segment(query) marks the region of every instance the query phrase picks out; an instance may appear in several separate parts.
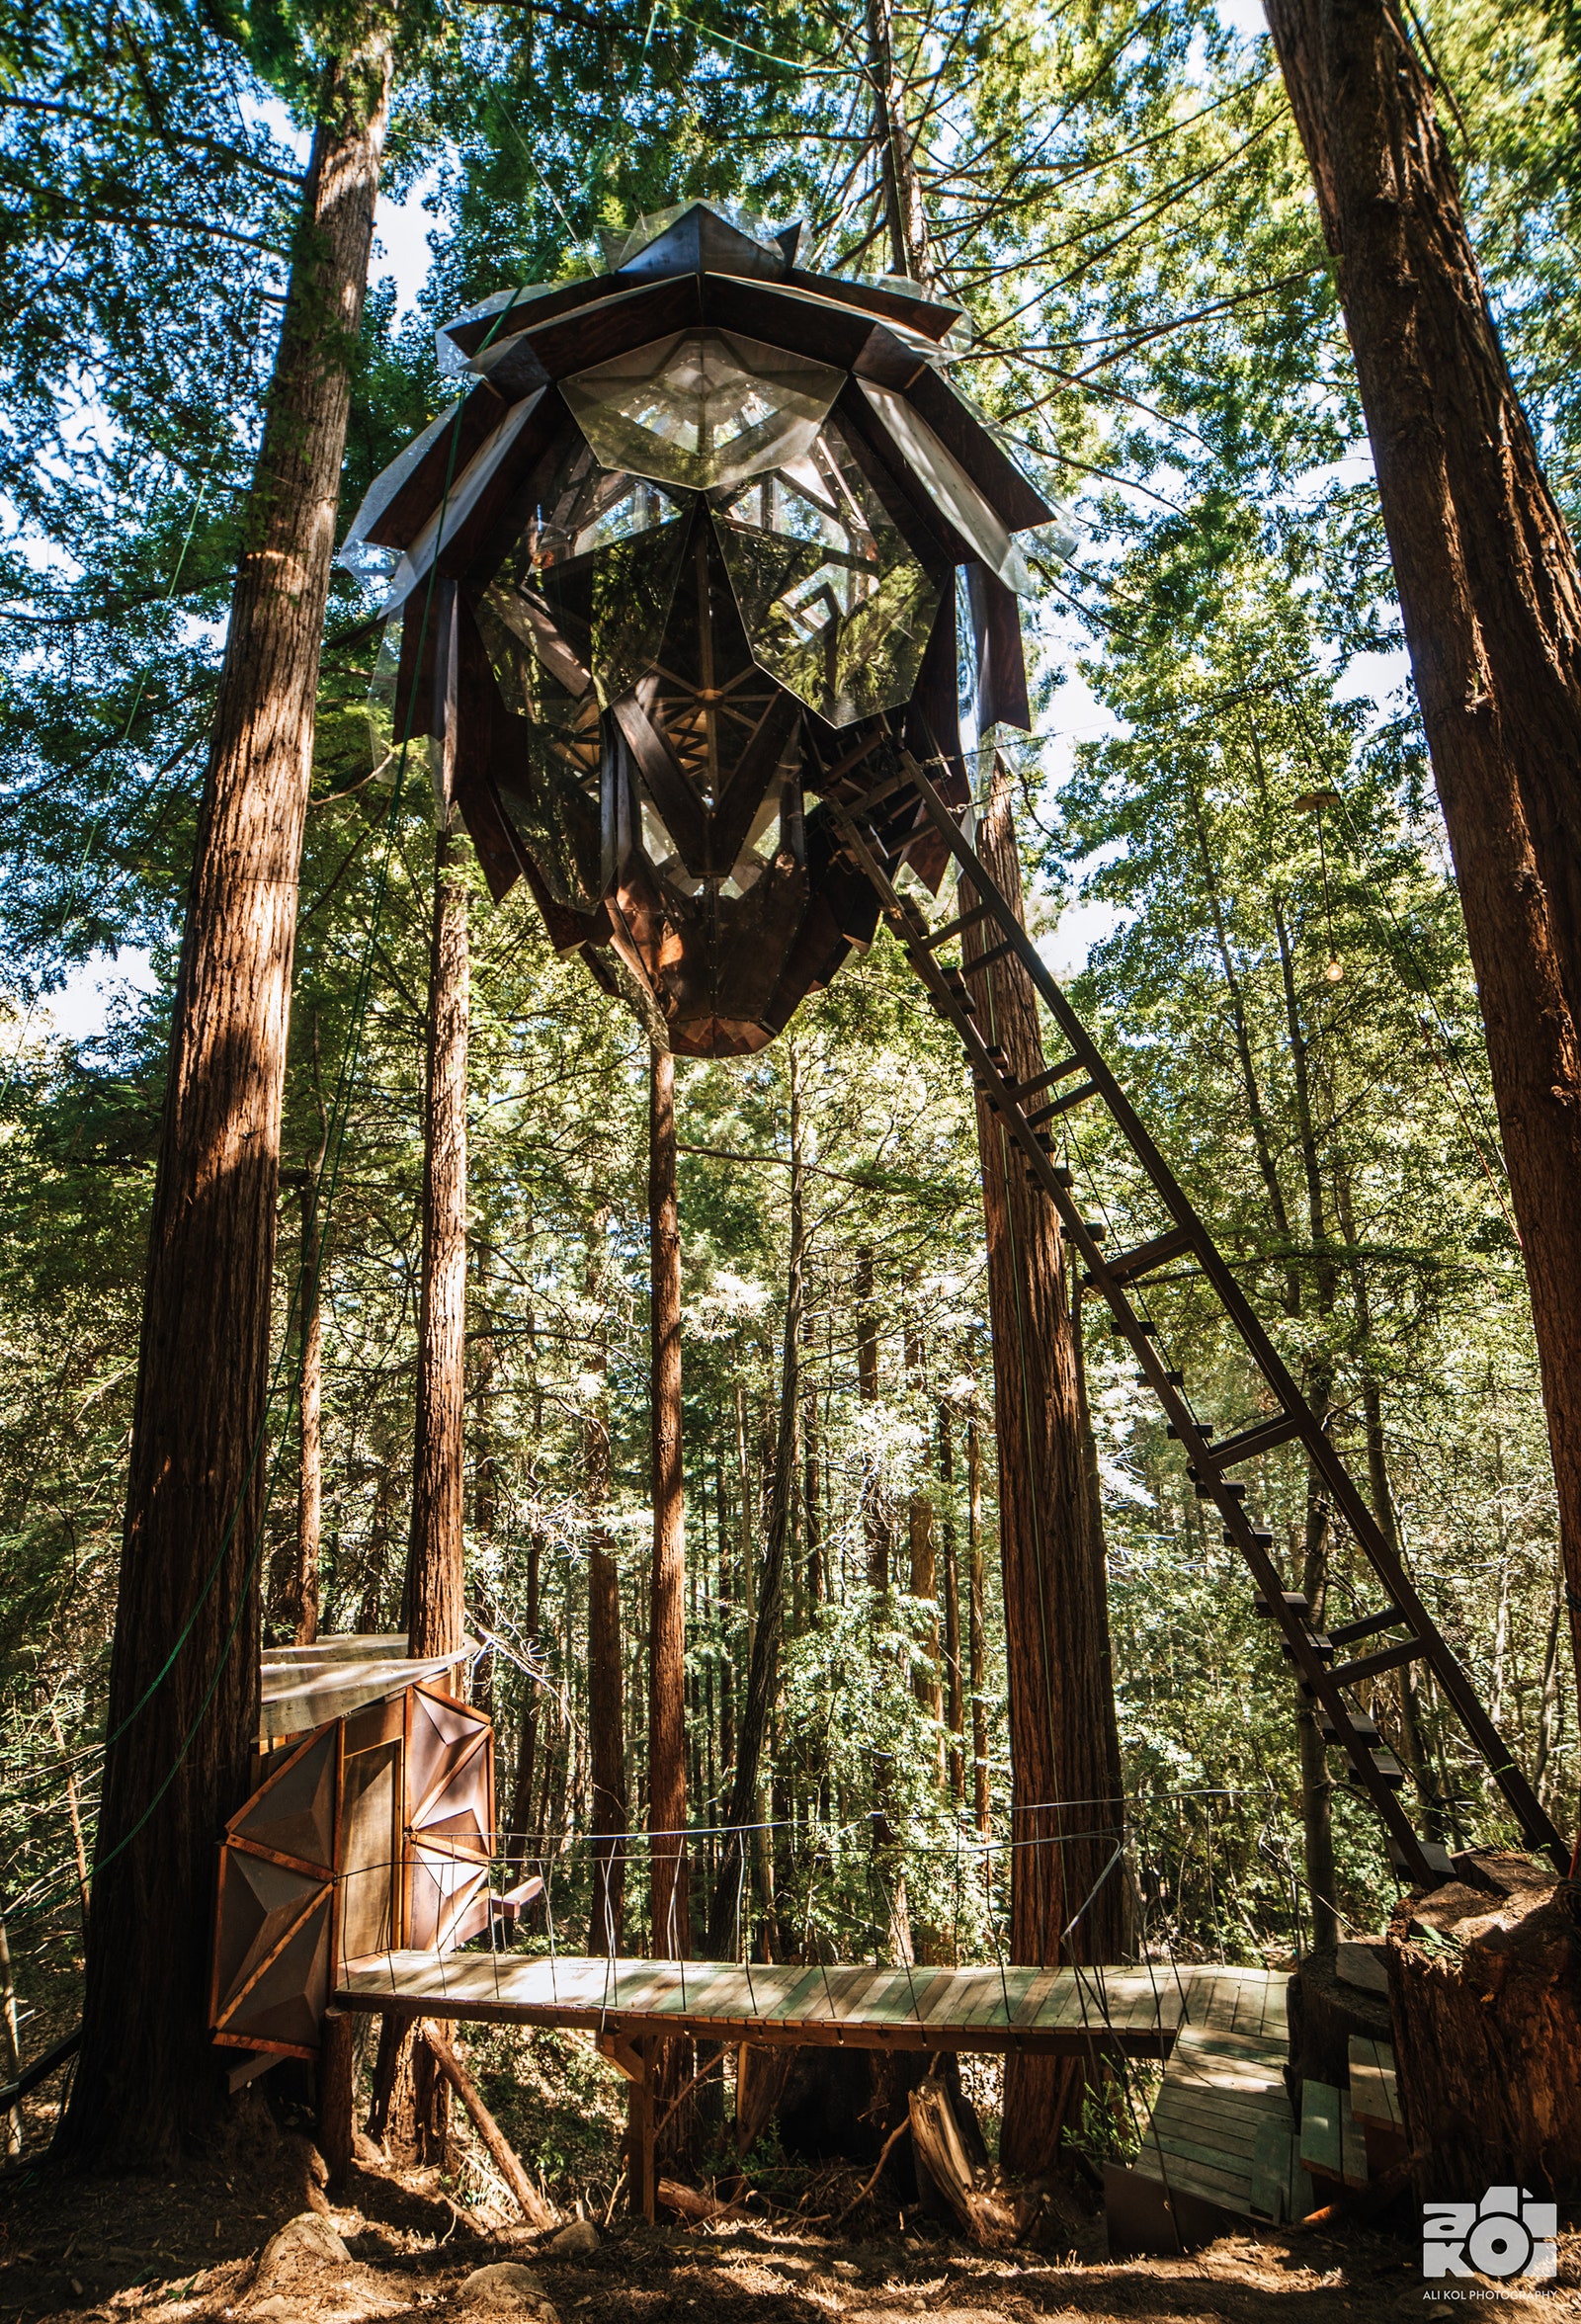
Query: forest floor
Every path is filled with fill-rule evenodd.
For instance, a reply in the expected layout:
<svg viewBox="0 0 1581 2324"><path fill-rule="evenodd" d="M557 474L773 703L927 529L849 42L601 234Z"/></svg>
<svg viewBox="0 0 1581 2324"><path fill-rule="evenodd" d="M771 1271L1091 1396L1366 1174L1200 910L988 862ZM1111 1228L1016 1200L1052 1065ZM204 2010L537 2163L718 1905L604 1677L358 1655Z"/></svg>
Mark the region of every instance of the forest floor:
<svg viewBox="0 0 1581 2324"><path fill-rule="evenodd" d="M582 2231L583 2252L557 2255L527 2230L490 2222L455 2200L439 2173L386 2166L365 2145L342 2203L320 2194L307 2137L279 2125L258 2101L225 2143L174 2180L131 2177L67 2178L42 2167L0 2184L0 2318L24 2324L447 2324L452 2315L518 2324L815 2324L835 2315L890 2324L925 2315L942 2324L1108 2324L1109 2319L1177 2319L1190 2324L1365 2324L1418 2314L1444 2324L1456 2308L1421 2279L1418 2250L1404 2233L1266 2229L1224 2238L1190 2258L1108 2260L1102 2219L1070 2206L1050 2252L985 2253L930 2221L838 2238L784 2217L749 2217L696 2227L649 2226L621 2215ZM1552 2324L1581 2318L1581 2234L1565 2236L1555 2284L1517 2292L1479 2281L1456 2288L1500 2324ZM529 2277L467 2281L501 2262L529 2270ZM271 2250L271 2238L305 2211L308 2218ZM347 2256L321 2236L333 2227Z"/></svg>

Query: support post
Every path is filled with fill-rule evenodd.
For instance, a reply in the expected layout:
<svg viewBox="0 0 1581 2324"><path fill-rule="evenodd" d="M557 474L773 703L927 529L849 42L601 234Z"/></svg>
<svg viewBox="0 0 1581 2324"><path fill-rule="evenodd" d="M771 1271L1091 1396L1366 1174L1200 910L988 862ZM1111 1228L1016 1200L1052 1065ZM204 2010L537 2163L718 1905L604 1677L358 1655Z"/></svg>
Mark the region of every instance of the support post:
<svg viewBox="0 0 1581 2324"><path fill-rule="evenodd" d="M631 2206L634 2211L651 2223L656 2219L655 2125L655 2043L643 2037L632 2044L641 2064L641 2074L631 2082L628 2094L628 2125Z"/></svg>
<svg viewBox="0 0 1581 2324"><path fill-rule="evenodd" d="M322 2016L318 2069L318 2109L319 2146L328 2170L328 2187L336 2193L344 2191L348 2181L353 2152L354 2076L354 2030L352 2014L330 2007Z"/></svg>

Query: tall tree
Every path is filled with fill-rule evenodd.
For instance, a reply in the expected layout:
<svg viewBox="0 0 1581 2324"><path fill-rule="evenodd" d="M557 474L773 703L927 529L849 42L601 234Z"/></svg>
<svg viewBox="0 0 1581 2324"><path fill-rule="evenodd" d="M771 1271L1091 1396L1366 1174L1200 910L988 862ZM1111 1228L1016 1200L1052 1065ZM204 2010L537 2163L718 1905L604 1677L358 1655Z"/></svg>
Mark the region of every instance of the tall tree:
<svg viewBox="0 0 1581 2324"><path fill-rule="evenodd" d="M314 705L355 343L361 318L393 62L390 31L374 17L326 69L219 686L181 955L153 1204L112 1673L79 2067L62 2135L69 2152L166 2155L213 2113L221 2083L204 2028L211 1847L216 1829L245 1793L257 1726L260 1553L271 1291L298 869L311 764Z"/></svg>
<svg viewBox="0 0 1581 2324"><path fill-rule="evenodd" d="M790 1535L798 1460L800 1348L804 1295L805 1240L805 1157L803 1152L799 1056L793 1042L790 1046L790 1230L779 1406L772 1469L769 1516L733 1782L707 1925L707 1952L714 1959L734 1956L748 1835L757 1823L764 1756L779 1675L786 1561Z"/></svg>
<svg viewBox="0 0 1581 2324"><path fill-rule="evenodd" d="M1103 1539L1093 1523L1074 1345L1057 1217L986 1100L978 1098L978 1119L991 1316L1012 1774L1011 1951L1018 1962L1100 1961L1118 1959L1125 1934L1124 1891L1114 1858L1125 1822L1112 1674ZM1078 2108L1086 2072L1079 2061L1016 2057L1007 2061L1002 2157L1011 2168L1042 2172L1058 2153L1062 2131ZM1034 1084L1046 1068L1034 989L1013 957L973 971L988 945L979 923L963 935L966 971L986 1037L1004 1049L1007 1072L1020 1083ZM986 869L1020 913L1022 886L1006 767L998 760L976 841Z"/></svg>
<svg viewBox="0 0 1581 2324"><path fill-rule="evenodd" d="M423 1204L413 1482L406 1591L409 1653L422 1658L458 1651L464 1632L464 1449L467 1141L466 1105L469 1009L469 961L465 886L455 837L444 820L436 834L425 1090Z"/></svg>
<svg viewBox="0 0 1581 2324"><path fill-rule="evenodd" d="M621 1622L620 1579L609 1525L612 1462L608 1383L609 1358L605 1244L610 1214L602 1206L595 1211L587 1237L586 1287L591 1329L582 1439L583 1498L588 1530L588 1615L587 1712L590 1765L588 1809L594 1841L594 1878L589 1925L589 1952L617 1954L623 1950L627 1811Z"/></svg>
<svg viewBox="0 0 1581 2324"><path fill-rule="evenodd" d="M1581 568L1509 373L1464 221L1457 176L1439 124L1427 76L1398 17L1379 0L1269 0L1268 17L1312 177L1356 363L1417 694L1459 884L1532 1299L1558 1495L1575 1659L1581 1672L1581 817L1574 768L1581 758Z"/></svg>
<svg viewBox="0 0 1581 2324"><path fill-rule="evenodd" d="M651 1443L653 1517L648 1687L648 1768L652 1947L654 1957L685 1957L691 1952L691 1922L685 1838L687 1812L685 1666L686 1659L684 1483L682 1429L681 1242L676 1177L675 1063L673 1052L655 1047L651 1052L649 1141Z"/></svg>

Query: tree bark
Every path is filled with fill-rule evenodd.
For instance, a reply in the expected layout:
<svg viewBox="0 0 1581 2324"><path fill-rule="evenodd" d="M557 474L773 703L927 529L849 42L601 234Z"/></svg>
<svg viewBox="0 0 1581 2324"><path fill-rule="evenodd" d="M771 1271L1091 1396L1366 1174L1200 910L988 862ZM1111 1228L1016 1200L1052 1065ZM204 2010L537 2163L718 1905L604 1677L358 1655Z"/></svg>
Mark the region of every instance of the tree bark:
<svg viewBox="0 0 1581 2324"><path fill-rule="evenodd" d="M1124 1826L1102 1542L1092 1525L1071 1324L1056 1214L981 1097L978 1110L994 1367L1000 1523L1013 1780L1011 1954L1020 1963L1117 1959L1124 1935L1123 1883L1113 1858ZM1006 2061L1003 2159L1010 2169L1038 2173L1052 2165L1086 2078L1082 2061L1014 2057ZM1011 959L972 971L987 944L978 925L963 935L967 977L986 1038L1002 1046L1008 1075L1029 1082L1046 1068L1035 994L1025 970ZM977 843L986 868L1019 912L1021 879L1006 769L997 765ZM960 908L971 908L963 880Z"/></svg>
<svg viewBox="0 0 1581 2324"><path fill-rule="evenodd" d="M685 1670L685 1568L681 1321L681 1242L678 1210L674 1054L654 1048L651 1059L649 1188L651 1304L651 1402L653 1536L649 1655L648 1759L653 1956L687 1958L693 1950L685 1838L687 1815Z"/></svg>
<svg viewBox="0 0 1581 2324"><path fill-rule="evenodd" d="M183 935L151 1221L119 1591L80 2059L59 2143L78 2159L114 2147L121 2161L166 2156L213 2116L224 2085L205 2026L214 1834L246 1794L257 1728L259 1613L256 1567L263 1519L265 1423L282 1113L301 840L309 785L320 646L349 402L387 113L393 50L382 25L326 73L229 623Z"/></svg>
<svg viewBox="0 0 1581 2324"><path fill-rule="evenodd" d="M648 1682L648 1821L652 1957L689 1958L693 1950L687 1843L686 1574L682 1378L682 1253L678 1204L674 1054L654 1047L650 1063L649 1152L651 1472L653 1511ZM674 2166L689 2158L697 2126L696 2105L675 2103L694 2072L694 2045L683 2038L656 2043L649 2059L658 2114L667 2123L659 2141L659 2161Z"/></svg>
<svg viewBox="0 0 1581 2324"><path fill-rule="evenodd" d="M976 1831L985 1848L991 1836L991 1810L989 1777L986 1685L985 1591L985 1560L982 1539L981 1476L981 1430L974 1410L967 1418L968 1623L968 1665L971 1706L973 1767L973 1811ZM991 1888L992 1860L985 1857L985 1877Z"/></svg>
<svg viewBox="0 0 1581 2324"><path fill-rule="evenodd" d="M297 1559L293 1595L296 1644L309 1645L316 1641L319 1616L319 1573L322 1510L322 1313L319 1277L321 1253L317 1211L318 1194L316 1176L308 1175L301 1190L301 1280L300 1375L298 1383L298 1495Z"/></svg>
<svg viewBox="0 0 1581 2324"><path fill-rule="evenodd" d="M964 1722L957 1519L954 1498L954 1456L951 1406L942 1401L938 1411L938 1473L944 1493L941 1521L945 1590L945 1656L947 1691L947 1721L951 1739L949 1754L949 1787L954 1802L963 1806L965 1793L962 1742Z"/></svg>
<svg viewBox="0 0 1581 2324"><path fill-rule="evenodd" d="M524 1674L517 1754L512 1790L509 1828L505 1836L507 1861L518 1871L524 1864L534 1832L533 1813L541 1688L538 1679ZM524 1618L525 1634L535 1660L540 1615L541 1538L536 1528L529 1536Z"/></svg>
<svg viewBox="0 0 1581 2324"><path fill-rule="evenodd" d="M443 827L437 835L431 954L425 1125L423 1227L413 1488L406 1593L409 1650L415 1658L450 1653L459 1649L464 1635L464 1376L467 1185L466 1105L469 981L466 899L452 834Z"/></svg>
<svg viewBox="0 0 1581 2324"><path fill-rule="evenodd" d="M587 1279L589 1303L594 1312L589 1368L596 1383L584 1424L584 1494L590 1530L587 1687L590 1767L588 1813L594 1836L594 1880L588 1946L590 1953L619 1954L623 1949L627 1813L619 1576L606 1524L611 1482L611 1457L606 1381L608 1366L604 1310L604 1240L609 1213L600 1208L590 1224Z"/></svg>
<svg viewBox="0 0 1581 2324"><path fill-rule="evenodd" d="M856 1253L857 1343L859 1399L870 1413L878 1401L878 1335L874 1288L874 1261L872 1247L864 1244ZM869 1444L862 1492L862 1511L870 1589L881 1597L890 1588L890 1546L888 1521L883 1507L881 1473L875 1445Z"/></svg>
<svg viewBox="0 0 1581 2324"><path fill-rule="evenodd" d="M1476 1887L1458 1881L1401 1900L1389 1928L1387 1965L1401 2103L1422 2201L1480 2199L1487 2186L1514 2183L1539 2196L1570 2191L1581 2179L1581 2005L1574 1968L1581 1928L1581 1885L1514 1854L1478 1851Z"/></svg>
<svg viewBox="0 0 1581 2324"><path fill-rule="evenodd" d="M624 1694L621 1649L619 1574L606 1540L592 1547L589 1562L589 1736L591 1761L589 1813L594 1843L595 1873L588 1950L598 1954L620 1954L624 1944L624 1851L627 1811L623 1709Z"/></svg>
<svg viewBox="0 0 1581 2324"><path fill-rule="evenodd" d="M734 1957L745 1832L756 1821L762 1758L777 1685L786 1563L798 1458L800 1339L803 1302L804 1245L804 1168L800 1116L799 1064L792 1045L790 1056L790 1238L780 1402L766 1542L744 1706L738 1732L735 1771L708 1919L707 1950L710 1958Z"/></svg>
<svg viewBox="0 0 1581 2324"><path fill-rule="evenodd" d="M1395 15L1378 0L1269 0L1268 18L1314 183L1356 362L1416 688L1459 884L1534 1312L1570 1595L1572 1649L1581 1670L1581 1339L1573 1325L1581 1306L1581 798L1573 775L1581 756L1581 570L1511 379L1464 225L1456 174L1440 132L1426 77Z"/></svg>

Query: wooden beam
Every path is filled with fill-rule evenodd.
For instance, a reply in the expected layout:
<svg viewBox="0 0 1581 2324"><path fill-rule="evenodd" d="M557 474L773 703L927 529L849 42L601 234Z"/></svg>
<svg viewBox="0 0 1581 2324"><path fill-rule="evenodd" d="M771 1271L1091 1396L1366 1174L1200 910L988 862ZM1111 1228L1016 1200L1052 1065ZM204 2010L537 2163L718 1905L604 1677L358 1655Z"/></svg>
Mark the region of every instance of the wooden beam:
<svg viewBox="0 0 1581 2324"><path fill-rule="evenodd" d="M516 2153L505 2138L453 2048L430 2021L423 2021L418 2034L443 2076L456 2093L494 2163L531 2226L541 2231L560 2224L560 2215L529 2178Z"/></svg>

